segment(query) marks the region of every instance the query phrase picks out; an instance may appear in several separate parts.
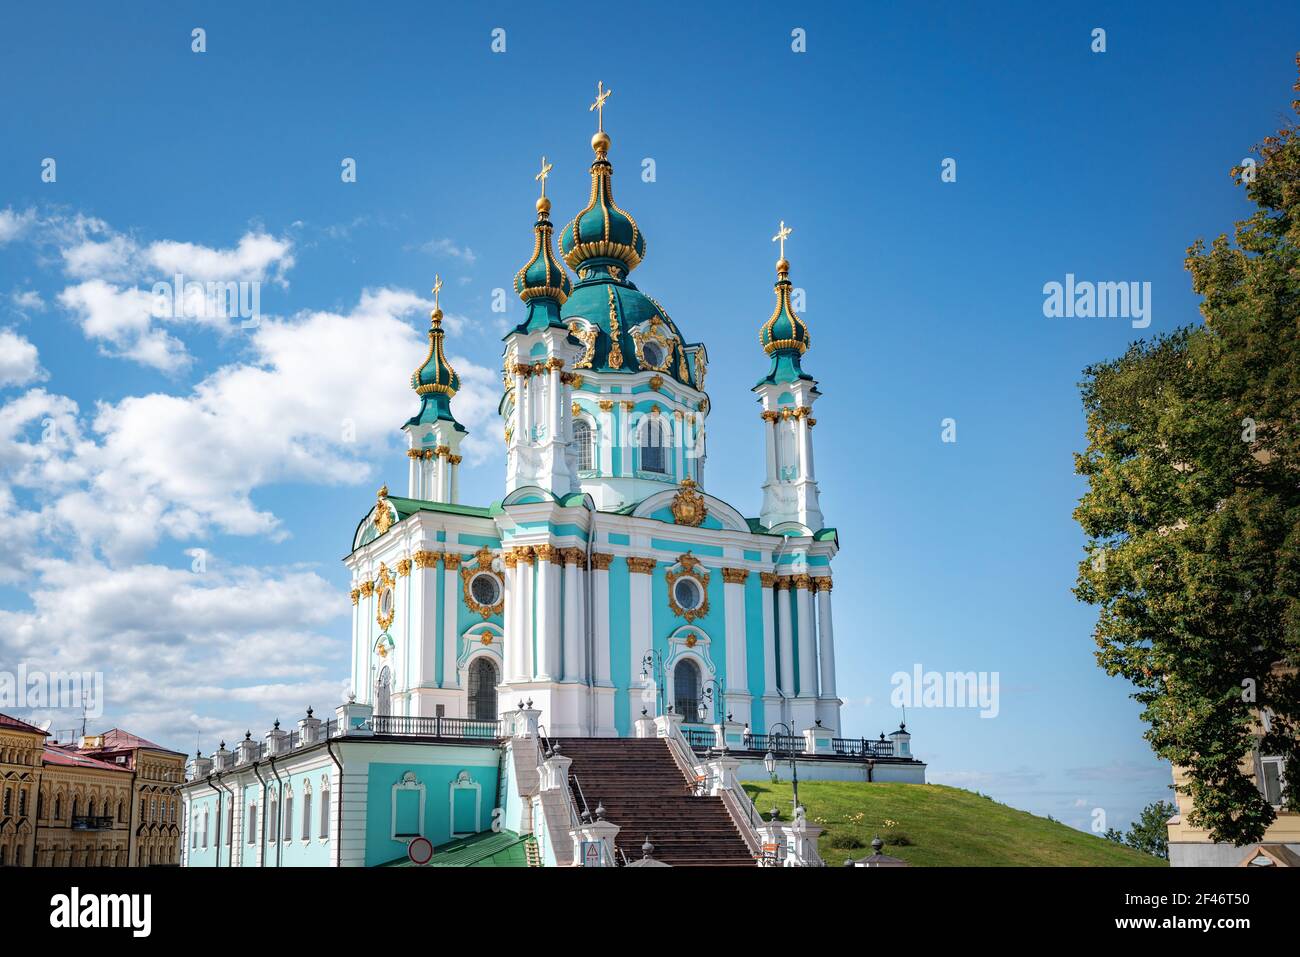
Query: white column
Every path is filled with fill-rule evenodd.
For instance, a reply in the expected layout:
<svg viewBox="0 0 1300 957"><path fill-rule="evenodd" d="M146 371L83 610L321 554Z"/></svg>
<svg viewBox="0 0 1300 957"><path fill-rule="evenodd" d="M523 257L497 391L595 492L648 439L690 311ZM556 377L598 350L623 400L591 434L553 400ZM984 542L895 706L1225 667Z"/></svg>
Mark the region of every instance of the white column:
<svg viewBox="0 0 1300 957"><path fill-rule="evenodd" d="M535 557L530 547L520 559L519 565L521 633L522 652L521 657L524 680L531 681L536 673L534 658L534 633Z"/></svg>
<svg viewBox="0 0 1300 957"><path fill-rule="evenodd" d="M425 500L432 500L433 496L433 459L422 457L421 464L421 493L420 497Z"/></svg>
<svg viewBox="0 0 1300 957"><path fill-rule="evenodd" d="M408 450L408 471L409 475L408 480L408 495L412 498L419 498L418 449L412 448Z"/></svg>
<svg viewBox="0 0 1300 957"><path fill-rule="evenodd" d="M585 560L585 554L581 548L565 549L564 560L564 570L563 679L567 682L579 682L585 680L586 674L583 643L585 632L585 596L582 589L582 564Z"/></svg>
<svg viewBox="0 0 1300 957"><path fill-rule="evenodd" d="M453 553L443 555L444 571L443 575L444 593L443 622L443 676L441 688L457 688L459 684L457 664L459 653L458 612L461 592L459 570L461 556Z"/></svg>
<svg viewBox="0 0 1300 957"><path fill-rule="evenodd" d="M722 572L724 579L726 690L727 694L747 692L747 679L745 581L750 573L743 569L724 568Z"/></svg>
<svg viewBox="0 0 1300 957"><path fill-rule="evenodd" d="M777 613L778 637L781 661L780 684L781 691L788 697L795 696L794 671L794 654L791 622L790 593L792 586L791 579L787 576L777 579L775 594Z"/></svg>
<svg viewBox="0 0 1300 957"><path fill-rule="evenodd" d="M515 554L510 553L505 560L506 570L506 590L504 616L505 624L504 671L508 684L523 680L523 654L521 632L522 628L521 603L521 577Z"/></svg>
<svg viewBox="0 0 1300 957"><path fill-rule="evenodd" d="M560 672L562 635L559 628L560 612L558 597L559 572L555 566L556 553L552 545L537 546L536 573L537 577L536 600L538 662L537 675L540 680L557 680Z"/></svg>
<svg viewBox="0 0 1300 957"><path fill-rule="evenodd" d="M612 555L595 553L592 556L592 567L589 573L592 592L592 624L594 659L593 663L595 684L605 687L612 687L611 672L609 575L608 569ZM639 666L639 662L632 662L633 675Z"/></svg>
<svg viewBox="0 0 1300 957"><path fill-rule="evenodd" d="M834 642L831 603L831 592L832 580L828 577L813 579L818 585L818 633L820 649L820 673L821 683L820 692L822 697L832 698L836 696Z"/></svg>
<svg viewBox="0 0 1300 957"><path fill-rule="evenodd" d="M761 573L762 616L764 663L764 683L765 695L775 695L778 688L776 665L776 639L774 621L773 584L776 577L770 573Z"/></svg>
<svg viewBox="0 0 1300 957"><path fill-rule="evenodd" d="M674 442L676 455L676 478L679 483L686 475L685 443L684 439L685 419L679 409L673 413Z"/></svg>
<svg viewBox="0 0 1300 957"><path fill-rule="evenodd" d="M455 460L451 461L450 495L448 502L452 504L459 504L458 472L459 473L460 456L456 456Z"/></svg>
<svg viewBox="0 0 1300 957"><path fill-rule="evenodd" d="M652 604L651 600L653 564L649 573L635 570L647 566L639 558L628 558L630 611L629 626L631 669L632 675L637 675L645 655L652 648ZM635 707L642 690L634 686L630 690L633 715L639 713L639 707Z"/></svg>
<svg viewBox="0 0 1300 957"><path fill-rule="evenodd" d="M764 412L764 419L766 426L765 431L767 484L773 484L777 479L777 466L776 449L777 443L776 424L779 419L771 418Z"/></svg>
<svg viewBox="0 0 1300 957"><path fill-rule="evenodd" d="M798 698L815 697L817 693L817 670L815 625L812 613L809 576L802 574L794 578L794 592L798 630L799 680Z"/></svg>
<svg viewBox="0 0 1300 957"><path fill-rule="evenodd" d="M799 418L800 436L800 444L803 451L803 464L802 475L809 481L816 481L811 434L811 425L808 417L812 408L808 406L808 412Z"/></svg>

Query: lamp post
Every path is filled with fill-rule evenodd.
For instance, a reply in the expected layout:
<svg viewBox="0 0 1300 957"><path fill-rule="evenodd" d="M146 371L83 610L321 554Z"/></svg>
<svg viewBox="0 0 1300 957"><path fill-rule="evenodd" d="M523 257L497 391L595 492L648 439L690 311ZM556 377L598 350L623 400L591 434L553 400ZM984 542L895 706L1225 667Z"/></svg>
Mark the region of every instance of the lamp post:
<svg viewBox="0 0 1300 957"><path fill-rule="evenodd" d="M665 679L662 653L653 649L646 652L642 659L640 676L643 682L649 680L653 682L656 688L656 717L665 714Z"/></svg>
<svg viewBox="0 0 1300 957"><path fill-rule="evenodd" d="M770 727L767 735L769 748L764 758L764 766L769 774L774 774L779 759L788 757L792 773L792 783L794 810L795 817L800 806L798 791L797 762L797 751L792 745L787 752L782 746L778 729L784 729L786 738L793 741L794 735L792 728L784 723L778 723Z"/></svg>
<svg viewBox="0 0 1300 957"><path fill-rule="evenodd" d="M706 722L710 712L714 713L717 722L722 723L724 717L725 701L725 680L721 677L716 677L705 682L701 692L701 699L699 707L699 718L702 723Z"/></svg>

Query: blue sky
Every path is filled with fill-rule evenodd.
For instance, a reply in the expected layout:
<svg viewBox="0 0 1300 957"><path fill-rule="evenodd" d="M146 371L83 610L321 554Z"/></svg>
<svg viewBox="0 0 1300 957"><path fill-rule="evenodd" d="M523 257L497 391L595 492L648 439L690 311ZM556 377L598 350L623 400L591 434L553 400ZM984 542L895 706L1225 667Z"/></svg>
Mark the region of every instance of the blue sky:
<svg viewBox="0 0 1300 957"><path fill-rule="evenodd" d="M820 5L810 13L779 4L617 7L574 18L538 5L315 5L303 16L283 5L178 3L7 8L0 48L0 511L9 532L0 548L0 662L106 671L104 718L186 749L335 703L346 675L347 579L340 560L379 483L404 484L398 427L415 405L404 381L419 355L433 272L443 274L450 354L467 382L456 409L473 433L462 489L498 498L504 475L495 390L504 315L491 302L531 250L535 170L543 152L554 165L549 191L562 223L585 202L593 86L606 82L616 196L647 233L650 253L634 279L711 351L709 491L754 515L764 466L751 385L767 366L755 339L770 310L776 221L794 225L788 251L814 340L804 364L821 382L816 440L823 509L842 537L835 602L846 733L874 735L897 724L888 678L911 668L999 673L999 717L958 709L910 710L909 725L934 781L960 784L1084 828L1098 807L1118 826L1167 792L1168 768L1150 756L1128 688L1097 670L1090 633L1096 614L1069 594L1083 539L1070 514L1082 490L1070 456L1082 447L1079 370L1122 351L1132 338L1198 320L1182 257L1191 240L1223 231L1248 211L1227 173L1288 109L1300 8L1267 2L1226 12L1210 4L1130 5ZM148 320L134 296L178 267L194 276L261 280L263 324ZM1065 278L1152 283L1153 324L1143 331L1122 319L1045 319L1042 285ZM342 158L357 160L357 183L340 182ZM1090 52L1092 28L1107 30L1106 53ZM191 52L192 28L207 30L207 53ZM940 442L945 417L957 420L957 443ZM806 30L807 52L791 51L792 29ZM56 159L57 181L41 182L44 158ZM491 51L492 29L505 29L506 52ZM939 178L947 157L957 160L956 183Z"/></svg>

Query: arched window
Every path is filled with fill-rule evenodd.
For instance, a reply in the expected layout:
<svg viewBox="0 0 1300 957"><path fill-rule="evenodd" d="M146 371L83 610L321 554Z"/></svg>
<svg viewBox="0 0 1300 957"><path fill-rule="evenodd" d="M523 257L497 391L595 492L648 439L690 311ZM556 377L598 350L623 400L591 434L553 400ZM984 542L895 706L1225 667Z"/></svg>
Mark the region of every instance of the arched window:
<svg viewBox="0 0 1300 957"><path fill-rule="evenodd" d="M595 433L588 422L580 420L574 423L574 439L577 448L578 468L582 470L595 470Z"/></svg>
<svg viewBox="0 0 1300 957"><path fill-rule="evenodd" d="M384 716L390 714L391 682L391 672L388 666L384 666L380 671L376 685L374 714Z"/></svg>
<svg viewBox="0 0 1300 957"><path fill-rule="evenodd" d="M480 656L470 664L468 680L468 713L470 718L477 720L494 720L497 716L497 695L498 673L494 661L486 656Z"/></svg>
<svg viewBox="0 0 1300 957"><path fill-rule="evenodd" d="M699 711L700 707L701 683L700 671L695 662L689 659L683 659L675 666L673 683L674 697L674 707L677 713L681 714L686 722L694 723L700 721Z"/></svg>
<svg viewBox="0 0 1300 957"><path fill-rule="evenodd" d="M257 844L257 803L249 803L247 810L247 844L252 845Z"/></svg>
<svg viewBox="0 0 1300 957"><path fill-rule="evenodd" d="M641 470L663 474L667 471L665 463L665 430L663 424L655 417L651 417L644 426L641 433Z"/></svg>
<svg viewBox="0 0 1300 957"><path fill-rule="evenodd" d="M311 835L312 811L312 793L310 789L310 784L307 784L303 798L302 817L302 825L301 838L305 841L310 839Z"/></svg>
<svg viewBox="0 0 1300 957"><path fill-rule="evenodd" d="M267 810L266 824L268 831L268 841L274 841L278 839L279 827L278 802L275 796L271 795L269 799ZM292 797L287 797L286 801L289 805L291 810L291 805Z"/></svg>
<svg viewBox="0 0 1300 957"><path fill-rule="evenodd" d="M319 835L322 840L329 838L330 808L330 793L328 783L328 779L322 777L320 804L320 830Z"/></svg>
<svg viewBox="0 0 1300 957"><path fill-rule="evenodd" d="M284 840L288 841L292 839L293 820L294 796L292 787L286 787L284 795L284 808L283 817L284 821L283 834Z"/></svg>

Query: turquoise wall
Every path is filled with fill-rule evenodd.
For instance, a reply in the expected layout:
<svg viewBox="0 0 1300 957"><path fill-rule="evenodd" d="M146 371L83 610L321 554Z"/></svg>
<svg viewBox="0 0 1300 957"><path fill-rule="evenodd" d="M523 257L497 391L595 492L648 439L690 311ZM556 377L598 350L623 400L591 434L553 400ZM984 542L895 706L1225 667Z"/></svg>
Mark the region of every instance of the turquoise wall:
<svg viewBox="0 0 1300 957"><path fill-rule="evenodd" d="M452 797L451 786L461 771L467 771L480 788L478 803L480 830L490 829L498 789L498 765L495 748L448 748L462 753L465 764L370 763L368 773L366 823L366 866L377 866L406 856L406 842L392 839L392 804L393 788L407 772L413 772L423 786L424 834L436 847L450 841L452 832ZM469 819L471 806L460 805L460 813Z"/></svg>

